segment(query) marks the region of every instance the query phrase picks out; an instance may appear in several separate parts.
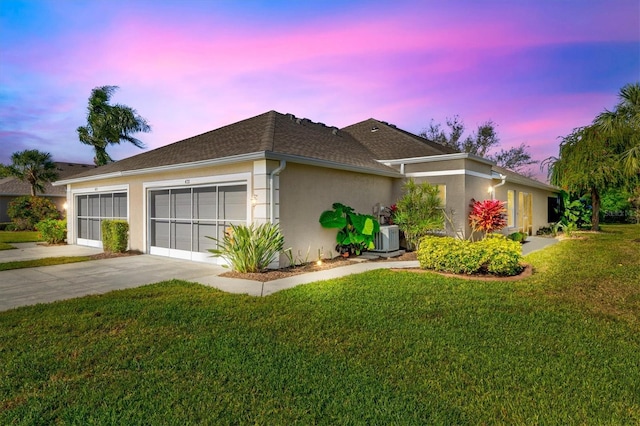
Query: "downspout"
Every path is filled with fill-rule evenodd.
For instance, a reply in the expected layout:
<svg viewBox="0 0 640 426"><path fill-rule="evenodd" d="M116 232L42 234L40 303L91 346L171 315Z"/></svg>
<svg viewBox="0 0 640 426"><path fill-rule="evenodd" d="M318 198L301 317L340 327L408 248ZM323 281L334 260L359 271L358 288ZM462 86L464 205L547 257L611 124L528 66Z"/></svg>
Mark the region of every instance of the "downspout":
<svg viewBox="0 0 640 426"><path fill-rule="evenodd" d="M274 188L274 184L275 176L279 175L286 167L286 160L280 160L280 164L279 167L272 171L269 176L270 183L269 185L270 195L269 199L270 205L270 212L269 217L270 223L274 224L274 212L275 208L274 193L275 192Z"/></svg>
<svg viewBox="0 0 640 426"><path fill-rule="evenodd" d="M502 179L501 183L498 184L492 187L492 200L496 199L495 198L495 189L505 184L507 176L505 175L500 174L500 178Z"/></svg>

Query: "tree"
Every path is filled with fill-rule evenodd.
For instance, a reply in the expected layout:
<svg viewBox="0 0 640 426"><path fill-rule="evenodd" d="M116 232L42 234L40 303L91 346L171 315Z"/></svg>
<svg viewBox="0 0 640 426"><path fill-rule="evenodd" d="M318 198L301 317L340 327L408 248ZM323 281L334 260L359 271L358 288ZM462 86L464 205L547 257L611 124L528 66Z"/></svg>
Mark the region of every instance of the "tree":
<svg viewBox="0 0 640 426"><path fill-rule="evenodd" d="M592 209L592 230L599 230L600 194L605 190L619 185L625 180L620 161L620 156L623 151L623 145L610 138L596 125L575 128L572 133L562 138L560 148L559 157L546 159L543 163L549 166L551 183L579 196L590 193Z"/></svg>
<svg viewBox="0 0 640 426"><path fill-rule="evenodd" d="M13 176L23 181L28 182L31 188L31 196L36 196L37 192L44 193L44 184L56 180L58 176L55 165L49 153L42 152L34 149L35 150L26 150L13 153L11 158L12 164L1 167L8 176Z"/></svg>
<svg viewBox="0 0 640 426"><path fill-rule="evenodd" d="M637 177L640 172L640 83L626 84L620 91L619 96L619 102L613 111L606 110L597 116L593 123L596 125L611 138L615 140L620 144L628 148L621 154L621 160L623 163L624 171L628 176Z"/></svg>
<svg viewBox="0 0 640 426"><path fill-rule="evenodd" d="M88 102L87 125L78 127L77 131L80 142L92 146L95 151L94 161L96 165L103 165L113 161L106 151L107 146L121 143L123 141L128 142L139 148L144 148L144 144L131 135L138 132L149 132L151 129L146 120L137 114L136 110L121 104L110 105L109 102L112 95L118 88L118 86L101 86L93 89Z"/></svg>
<svg viewBox="0 0 640 426"><path fill-rule="evenodd" d="M459 151L469 153L495 161L497 165L525 175L531 174L525 168L529 165L537 163L526 150L530 147L524 144L507 150L501 149L495 156L488 153L500 145L500 141L496 129L496 124L491 120L481 123L475 132L463 139L462 136L465 130L465 125L457 114L452 118L447 118L446 125L450 129L447 135L440 124L431 119L429 126L418 135Z"/></svg>

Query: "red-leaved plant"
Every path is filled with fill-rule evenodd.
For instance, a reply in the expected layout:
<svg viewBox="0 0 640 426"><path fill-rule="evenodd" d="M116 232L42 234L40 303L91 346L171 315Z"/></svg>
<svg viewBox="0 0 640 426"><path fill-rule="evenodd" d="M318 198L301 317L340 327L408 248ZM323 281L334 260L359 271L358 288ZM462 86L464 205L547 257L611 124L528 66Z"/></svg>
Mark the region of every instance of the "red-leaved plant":
<svg viewBox="0 0 640 426"><path fill-rule="evenodd" d="M487 234L502 229L507 225L506 216L506 210L502 201L496 200L491 200L477 201L473 198L470 205L471 209L469 216L469 221L473 232L480 231L484 232Z"/></svg>

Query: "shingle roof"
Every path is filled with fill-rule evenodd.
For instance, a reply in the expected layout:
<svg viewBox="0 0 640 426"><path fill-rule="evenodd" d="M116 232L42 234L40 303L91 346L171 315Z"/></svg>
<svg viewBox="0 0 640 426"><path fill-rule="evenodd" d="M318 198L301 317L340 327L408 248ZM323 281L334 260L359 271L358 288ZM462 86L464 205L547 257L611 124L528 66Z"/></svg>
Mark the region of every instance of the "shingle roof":
<svg viewBox="0 0 640 426"><path fill-rule="evenodd" d="M349 126L342 129L345 132L350 134L359 141L372 152L377 160L389 160L402 158L421 157L456 153L457 151L400 129L385 122L379 121L372 118Z"/></svg>
<svg viewBox="0 0 640 426"><path fill-rule="evenodd" d="M283 156L293 156L302 159L318 160L330 163L382 173L397 174L394 170L377 162L375 155L361 143L348 133L305 119L298 118L291 114L282 114L275 111L270 111L263 114L247 119L180 141L146 152L73 176L74 179L181 164L185 164L217 159L252 153L263 153L272 157Z"/></svg>
<svg viewBox="0 0 640 426"><path fill-rule="evenodd" d="M29 195L31 192L31 188L28 182L22 181L14 177L8 177L0 179L0 195L11 196ZM58 173L58 180L64 179L90 169L95 169L97 166L91 165L63 162L55 162L57 174ZM66 196L66 188L63 186L52 186L50 183L45 184L45 193L37 195L56 196Z"/></svg>

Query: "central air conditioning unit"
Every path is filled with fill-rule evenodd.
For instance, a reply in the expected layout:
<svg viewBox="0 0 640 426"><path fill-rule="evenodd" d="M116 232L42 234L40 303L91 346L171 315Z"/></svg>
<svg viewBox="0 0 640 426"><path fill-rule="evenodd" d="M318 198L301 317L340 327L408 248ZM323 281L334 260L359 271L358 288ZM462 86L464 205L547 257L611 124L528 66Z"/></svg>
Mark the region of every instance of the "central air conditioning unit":
<svg viewBox="0 0 640 426"><path fill-rule="evenodd" d="M375 235L374 240L375 248L372 252L393 252L399 250L399 229L397 225L387 225L385 226L380 226L380 231Z"/></svg>

